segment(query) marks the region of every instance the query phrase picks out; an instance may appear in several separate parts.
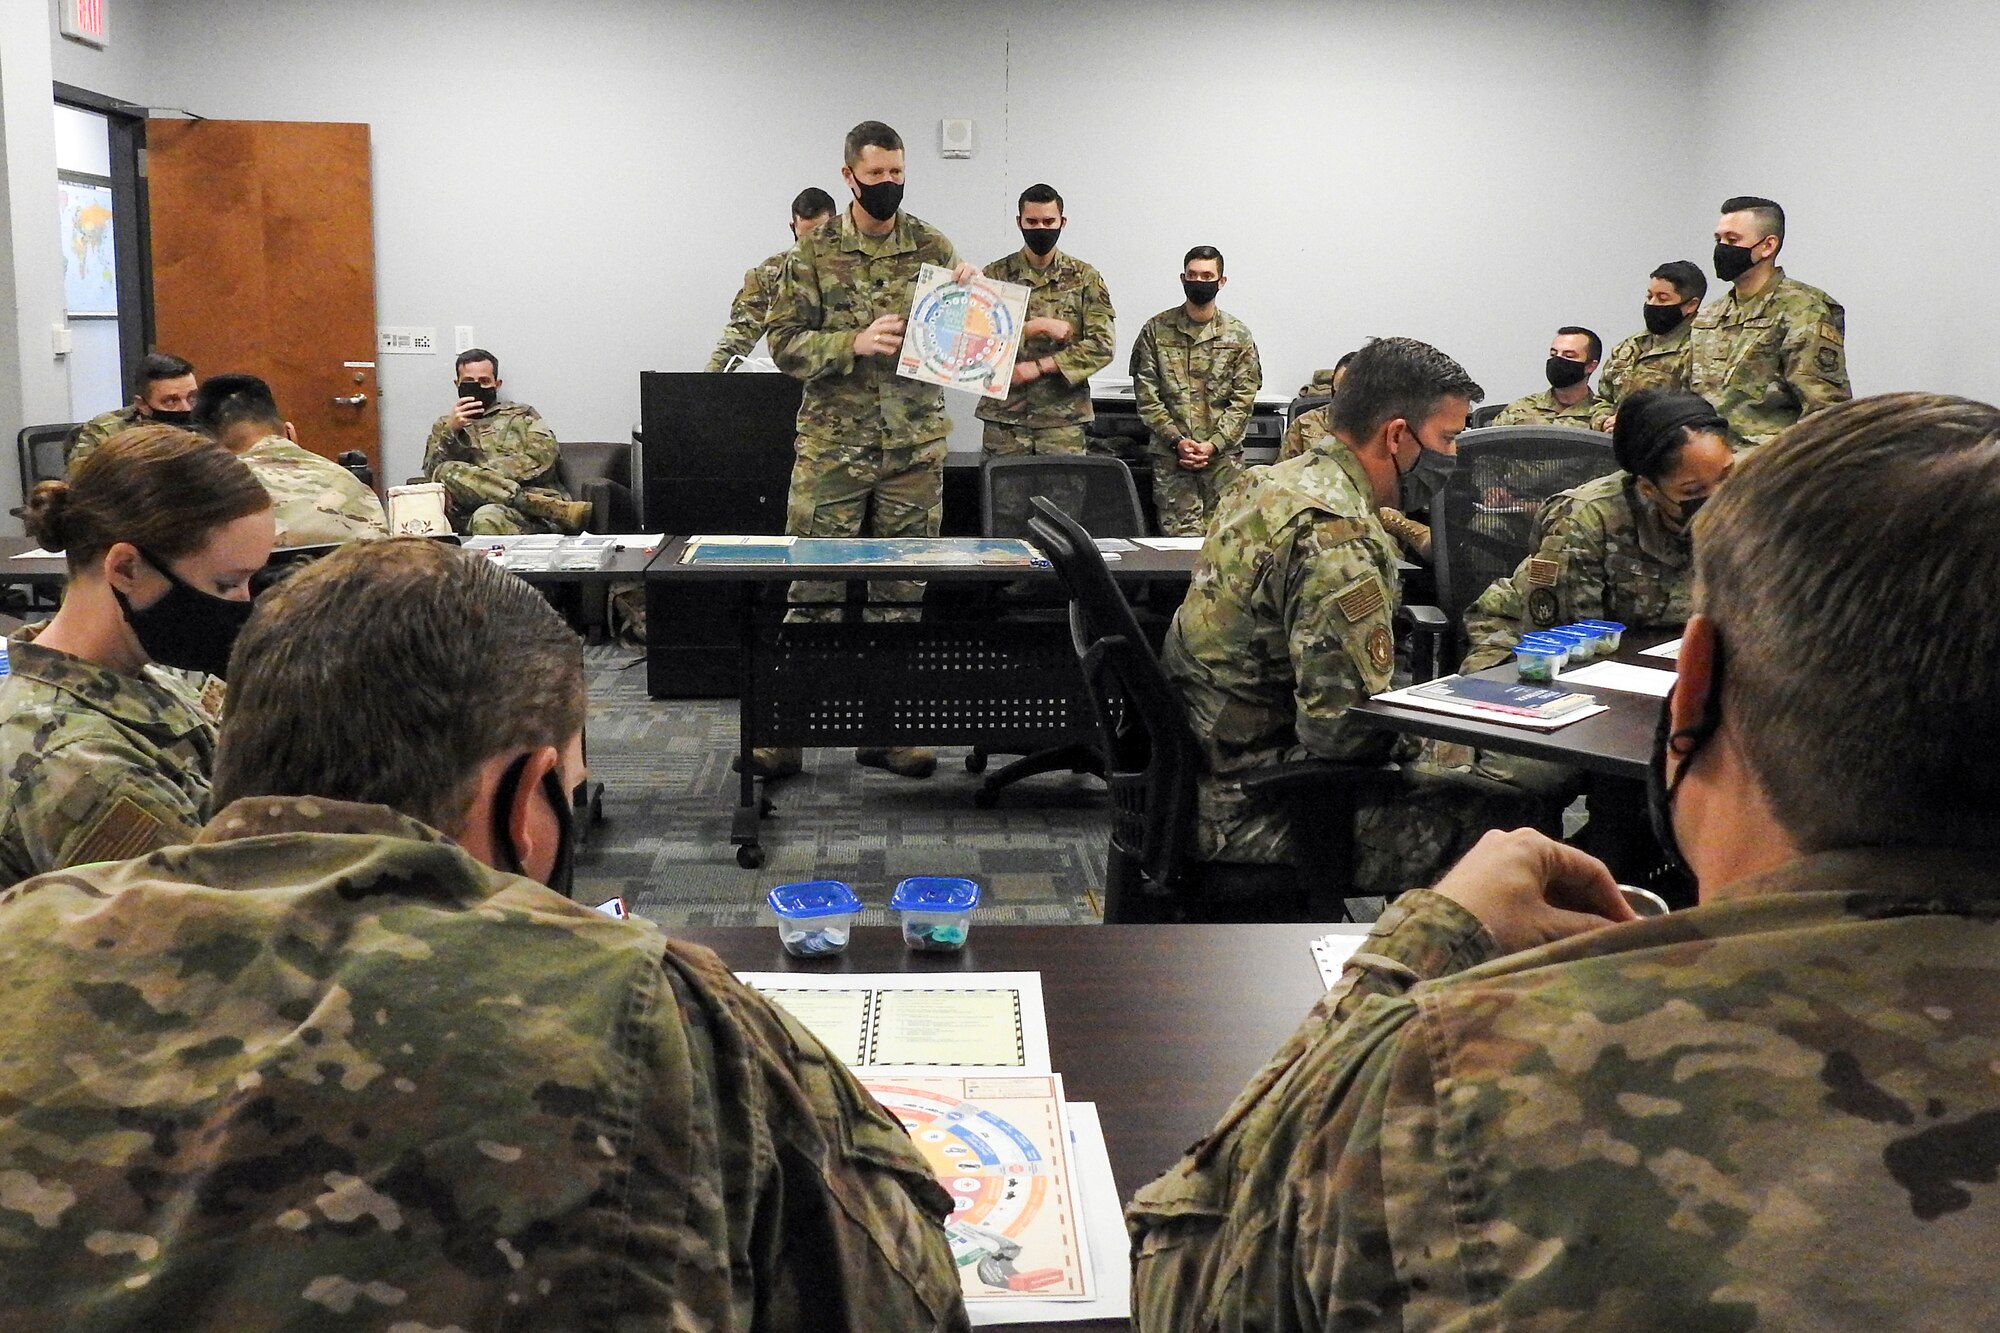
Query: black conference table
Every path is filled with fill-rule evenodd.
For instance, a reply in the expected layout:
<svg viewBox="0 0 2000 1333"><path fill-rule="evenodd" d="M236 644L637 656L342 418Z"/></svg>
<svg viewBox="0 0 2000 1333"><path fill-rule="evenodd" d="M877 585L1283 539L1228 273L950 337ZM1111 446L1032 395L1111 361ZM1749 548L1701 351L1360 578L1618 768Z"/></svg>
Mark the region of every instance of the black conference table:
<svg viewBox="0 0 2000 1333"><path fill-rule="evenodd" d="M1040 972L1054 1071L1063 1076L1067 1099L1096 1103L1121 1201L1166 1171L1218 1121L1238 1093L1289 1037L1325 991L1308 942L1328 933L1365 934L1368 926L1347 924L1054 926L986 926L975 923L966 949L958 955L912 954L895 927L856 928L847 951L830 959L797 959L783 953L774 928L676 929L672 936L712 948L733 970L816 973L1030 971ZM1006 1327L1051 1332L1124 1328L1124 1321L1099 1321Z"/></svg>

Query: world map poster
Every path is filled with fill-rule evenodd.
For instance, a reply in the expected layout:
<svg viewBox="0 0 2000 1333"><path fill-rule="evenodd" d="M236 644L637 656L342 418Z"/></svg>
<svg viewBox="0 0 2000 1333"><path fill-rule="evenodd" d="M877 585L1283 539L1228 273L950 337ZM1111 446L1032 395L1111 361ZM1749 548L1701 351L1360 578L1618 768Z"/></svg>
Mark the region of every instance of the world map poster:
<svg viewBox="0 0 2000 1333"><path fill-rule="evenodd" d="M112 192L109 186L66 181L58 181L66 305L68 315L114 316L118 314Z"/></svg>
<svg viewBox="0 0 2000 1333"><path fill-rule="evenodd" d="M1021 339L1029 292L1025 286L982 278L970 283L955 283L949 270L928 263L921 267L905 329L897 375L1001 399L1010 395L1012 370Z"/></svg>

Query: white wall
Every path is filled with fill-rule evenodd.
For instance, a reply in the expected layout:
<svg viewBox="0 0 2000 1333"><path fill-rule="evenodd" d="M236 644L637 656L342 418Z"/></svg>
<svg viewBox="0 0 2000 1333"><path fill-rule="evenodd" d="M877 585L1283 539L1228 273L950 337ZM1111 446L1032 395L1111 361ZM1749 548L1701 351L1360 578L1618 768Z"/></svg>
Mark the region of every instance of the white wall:
<svg viewBox="0 0 2000 1333"><path fill-rule="evenodd" d="M1707 33L1701 201L1709 216L1725 196L1757 193L1785 206L1789 233L1782 260L1789 274L1825 290L1846 306L1849 362L1856 394L1924 388L2000 402L2000 367L1991 345L2000 288L1995 239L2000 236L2000 122L1993 105L1994 60L2000 53L2000 7L1987 0L1928 0L1893 7L1861 0L1723 0L1712 9Z"/></svg>
<svg viewBox="0 0 2000 1333"><path fill-rule="evenodd" d="M102 49L61 37L56 15L61 0L33 0L48 12L53 58L53 76L56 81L144 106L151 96L153 65L150 49L150 32L155 23L168 20L172 0L107 0L107 46Z"/></svg>
<svg viewBox="0 0 2000 1333"><path fill-rule="evenodd" d="M840 135L871 115L899 126L913 147L908 204L982 262L1013 246L1012 199L1025 184L1048 179L1069 198L1072 250L1103 268L1121 310L1121 358L1143 318L1176 301L1179 255L1195 242L1222 246L1233 280L1224 300L1260 337L1270 387L1285 393L1368 334L1413 333L1458 354L1497 397L1536 387L1548 331L1579 321L1614 339L1636 328L1645 272L1666 257L1699 256L1710 218L1684 186L1697 167L1683 112L1699 49L1700 7L1691 2L1295 0L1228 7L1171 0L952 6L896 0L652 4L642 0L289 3L201 0L125 2L112 15L128 34L142 28L144 63L110 91L223 118L367 121L373 126L379 323L473 327L502 357L510 392L538 405L565 438L620 438L637 417L637 372L700 367L743 270L782 245L787 201L807 183L836 192ZM424 430L448 397L449 358L386 358L381 372L389 476L414 468ZM973 116L980 150L970 162L936 158L937 119Z"/></svg>

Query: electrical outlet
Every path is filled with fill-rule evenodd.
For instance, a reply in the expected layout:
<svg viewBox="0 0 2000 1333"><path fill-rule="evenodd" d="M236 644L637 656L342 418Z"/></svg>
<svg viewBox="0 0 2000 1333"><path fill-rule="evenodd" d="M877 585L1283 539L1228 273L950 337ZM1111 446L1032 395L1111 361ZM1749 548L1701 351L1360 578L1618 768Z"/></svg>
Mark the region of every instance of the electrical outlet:
<svg viewBox="0 0 2000 1333"><path fill-rule="evenodd" d="M66 324L54 324L51 329L53 354L57 357L69 356L73 349L73 334Z"/></svg>
<svg viewBox="0 0 2000 1333"><path fill-rule="evenodd" d="M474 331L473 326L465 325L457 325L454 330L454 348L455 352L461 353L471 349L474 345Z"/></svg>

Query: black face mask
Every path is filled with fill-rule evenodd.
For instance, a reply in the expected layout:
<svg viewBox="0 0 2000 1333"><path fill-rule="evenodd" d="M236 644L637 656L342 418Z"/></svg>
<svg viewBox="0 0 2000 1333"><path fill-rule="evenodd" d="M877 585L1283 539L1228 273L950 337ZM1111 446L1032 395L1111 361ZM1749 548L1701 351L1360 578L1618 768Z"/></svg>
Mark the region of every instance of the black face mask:
<svg viewBox="0 0 2000 1333"><path fill-rule="evenodd" d="M1056 246L1063 228L1032 228L1022 227L1020 230L1027 248L1038 256L1048 255Z"/></svg>
<svg viewBox="0 0 2000 1333"><path fill-rule="evenodd" d="M1704 495L1678 501L1667 500L1656 488L1651 495L1645 497L1665 524L1674 532L1685 533L1690 528L1695 516L1710 497ZM1672 505L1675 512L1671 515L1667 511L1667 505Z"/></svg>
<svg viewBox="0 0 2000 1333"><path fill-rule="evenodd" d="M1718 278L1724 281L1733 282L1754 266L1756 261L1753 257L1753 247L1738 246L1719 242L1715 245L1713 257L1714 270Z"/></svg>
<svg viewBox="0 0 2000 1333"><path fill-rule="evenodd" d="M1644 312L1643 316L1646 329L1654 335L1663 335L1678 327L1687 317L1679 305L1657 305L1649 303L1643 307Z"/></svg>
<svg viewBox="0 0 2000 1333"><path fill-rule="evenodd" d="M113 594L146 655L159 665L226 678L230 654L238 634L253 611L254 602L223 598L202 592L183 581L163 560L141 549L140 555L170 580L170 589L162 598L144 609L134 609L126 595L113 587Z"/></svg>
<svg viewBox="0 0 2000 1333"><path fill-rule="evenodd" d="M1182 285L1187 302L1197 307L1207 306L1215 301L1220 289L1220 281L1182 279Z"/></svg>
<svg viewBox="0 0 2000 1333"><path fill-rule="evenodd" d="M1553 389L1566 389L1574 386L1589 378L1586 363L1559 357L1549 357L1544 370L1548 382Z"/></svg>
<svg viewBox="0 0 2000 1333"><path fill-rule="evenodd" d="M1679 844L1672 822L1672 799L1696 754L1713 736L1721 724L1719 694L1721 679L1721 659L1718 653L1710 684L1710 691L1702 718L1691 729L1676 733L1671 731L1673 691L1663 700L1647 772L1646 797L1650 825L1669 866L1695 886L1696 877ZM1681 760L1672 782L1667 781L1665 759L1670 748Z"/></svg>
<svg viewBox="0 0 2000 1333"><path fill-rule="evenodd" d="M567 898L572 896L575 857L574 810L570 794L564 788L554 768L542 780L542 791L555 813L558 826L558 842L554 862L545 885ZM528 872L511 836L508 814L517 798L529 756L523 754L503 775L495 790L493 811L495 848L510 872L526 876Z"/></svg>
<svg viewBox="0 0 2000 1333"><path fill-rule="evenodd" d="M460 398L469 398L478 400L482 405L482 411L490 411L497 402L497 386L487 386L471 380L460 380L456 386Z"/></svg>
<svg viewBox="0 0 2000 1333"><path fill-rule="evenodd" d="M194 417L192 410L181 410L148 409L142 414L155 423L179 427L184 429L192 426Z"/></svg>
<svg viewBox="0 0 2000 1333"><path fill-rule="evenodd" d="M1449 477L1457 468L1457 456L1425 448L1420 453L1410 472L1403 476L1401 491L1404 502L1402 508L1405 513L1427 511L1438 493L1442 491Z"/></svg>
<svg viewBox="0 0 2000 1333"><path fill-rule="evenodd" d="M857 198L864 211L877 221L886 223L892 220L900 208L904 193L904 183L886 179L874 184L855 184Z"/></svg>

